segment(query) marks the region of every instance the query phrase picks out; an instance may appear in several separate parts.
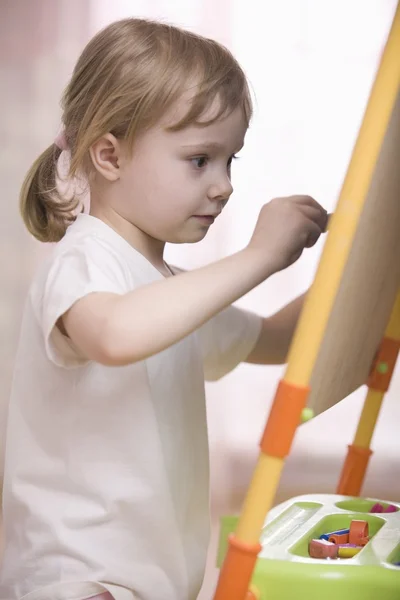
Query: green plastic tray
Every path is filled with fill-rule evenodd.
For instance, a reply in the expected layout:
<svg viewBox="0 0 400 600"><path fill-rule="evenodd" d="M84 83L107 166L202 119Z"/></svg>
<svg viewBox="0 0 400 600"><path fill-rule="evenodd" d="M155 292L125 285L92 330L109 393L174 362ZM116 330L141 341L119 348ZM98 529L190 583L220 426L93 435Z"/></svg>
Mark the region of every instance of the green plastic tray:
<svg viewBox="0 0 400 600"><path fill-rule="evenodd" d="M393 563L400 562L400 512L369 514L369 510L377 501L384 505L393 504L400 509L400 504L377 499L357 498L326 494L300 496L285 502L271 510L264 527L260 541L262 548L257 561L252 581L260 593L261 600L400 600L400 568ZM348 527L353 519L366 520L369 525L370 542L353 558L328 560L310 558L308 552L308 542L324 533ZM223 517L221 523L220 541L218 555L218 568L222 563L226 552L228 535L235 531L238 517Z"/></svg>

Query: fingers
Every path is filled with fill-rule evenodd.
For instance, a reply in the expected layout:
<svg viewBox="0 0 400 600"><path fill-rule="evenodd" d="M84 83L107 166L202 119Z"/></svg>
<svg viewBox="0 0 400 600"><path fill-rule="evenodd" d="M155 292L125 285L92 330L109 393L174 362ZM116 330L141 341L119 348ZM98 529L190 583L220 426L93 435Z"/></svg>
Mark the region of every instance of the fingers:
<svg viewBox="0 0 400 600"><path fill-rule="evenodd" d="M306 248L310 248L316 244L323 231L319 226L319 225L312 221L309 221L308 226L308 232L306 241L305 246Z"/></svg>
<svg viewBox="0 0 400 600"><path fill-rule="evenodd" d="M321 207L317 207L310 205L301 205L299 208L303 215L316 224L317 224L320 229L320 233L325 232L327 226L328 220L328 216L327 212Z"/></svg>
<svg viewBox="0 0 400 600"><path fill-rule="evenodd" d="M294 196L293 198L295 202L299 205L300 209L310 218L319 224L323 232L325 231L327 226L328 220L328 214L326 210L314 199L310 196Z"/></svg>
<svg viewBox="0 0 400 600"><path fill-rule="evenodd" d="M313 198L311 196L303 195L299 195L297 196L292 196L293 199L300 204L305 205L306 205L317 208L325 212L326 212L324 208Z"/></svg>

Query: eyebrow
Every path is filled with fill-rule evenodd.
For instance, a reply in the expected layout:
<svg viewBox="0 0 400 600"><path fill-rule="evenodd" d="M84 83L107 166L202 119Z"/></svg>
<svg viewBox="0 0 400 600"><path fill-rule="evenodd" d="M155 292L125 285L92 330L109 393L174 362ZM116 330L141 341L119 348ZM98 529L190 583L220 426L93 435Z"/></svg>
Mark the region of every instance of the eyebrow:
<svg viewBox="0 0 400 600"><path fill-rule="evenodd" d="M217 142L200 142L196 144L183 145L182 147L186 149L197 150L201 149L205 150L224 151L225 147L221 144ZM240 151L243 147L243 143L237 151L236 149L236 152Z"/></svg>

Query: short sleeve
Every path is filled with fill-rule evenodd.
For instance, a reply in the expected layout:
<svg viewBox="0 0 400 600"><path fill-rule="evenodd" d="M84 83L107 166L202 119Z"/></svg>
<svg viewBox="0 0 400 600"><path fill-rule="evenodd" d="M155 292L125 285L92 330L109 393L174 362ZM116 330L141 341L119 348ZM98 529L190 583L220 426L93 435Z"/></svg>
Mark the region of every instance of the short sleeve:
<svg viewBox="0 0 400 600"><path fill-rule="evenodd" d="M63 335L56 325L58 319L80 299L93 292L109 292L119 294L126 293L129 289L127 272L120 258L113 248L101 239L87 238L76 242L74 246L58 253L52 260L50 266L42 277L31 288L30 298L43 336L46 354L52 362L61 367L71 368L84 365L89 361L80 355L78 350L67 336Z"/></svg>
<svg viewBox="0 0 400 600"><path fill-rule="evenodd" d="M211 382L219 379L234 369L237 365L246 360L254 347L259 337L263 318L253 313L233 306L232 305L214 317L199 329L199 334L203 359L205 379Z"/></svg>

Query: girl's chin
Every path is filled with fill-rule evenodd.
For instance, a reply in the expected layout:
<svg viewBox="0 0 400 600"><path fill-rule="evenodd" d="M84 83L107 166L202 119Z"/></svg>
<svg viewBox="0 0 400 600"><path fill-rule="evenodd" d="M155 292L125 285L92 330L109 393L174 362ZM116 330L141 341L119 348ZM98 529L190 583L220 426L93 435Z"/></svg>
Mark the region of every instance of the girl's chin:
<svg viewBox="0 0 400 600"><path fill-rule="evenodd" d="M208 232L210 226L199 226L195 228L188 228L176 234L169 239L166 239L167 243L182 244L186 244L195 243L200 241L204 239Z"/></svg>

